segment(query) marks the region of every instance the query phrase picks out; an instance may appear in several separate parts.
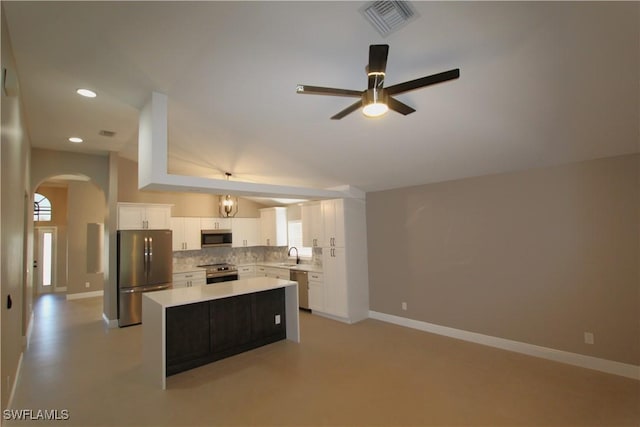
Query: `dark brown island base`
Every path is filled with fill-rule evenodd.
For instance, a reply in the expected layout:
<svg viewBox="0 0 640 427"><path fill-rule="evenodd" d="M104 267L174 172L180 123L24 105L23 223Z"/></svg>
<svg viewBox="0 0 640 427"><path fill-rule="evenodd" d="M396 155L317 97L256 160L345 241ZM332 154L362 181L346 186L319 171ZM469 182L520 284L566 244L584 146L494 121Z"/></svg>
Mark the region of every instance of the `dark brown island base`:
<svg viewBox="0 0 640 427"><path fill-rule="evenodd" d="M300 342L297 282L266 277L252 278L200 286L167 290L144 294L142 306L143 350L143 370L149 383L166 389L166 377L205 364L283 339Z"/></svg>

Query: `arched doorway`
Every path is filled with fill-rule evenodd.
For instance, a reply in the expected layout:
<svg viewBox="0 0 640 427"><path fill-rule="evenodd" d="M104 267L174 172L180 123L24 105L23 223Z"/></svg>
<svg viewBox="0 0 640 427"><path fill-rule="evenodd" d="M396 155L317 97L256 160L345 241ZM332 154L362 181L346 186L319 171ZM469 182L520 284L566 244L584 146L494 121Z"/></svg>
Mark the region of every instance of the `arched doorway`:
<svg viewBox="0 0 640 427"><path fill-rule="evenodd" d="M34 193L34 289L37 294L48 293L65 293L67 298L102 295L104 287L104 275L100 268L97 272L95 267L89 268L88 255L97 251L102 255L104 248L94 246L103 244L101 239L92 240L90 230L92 224L102 224L105 218L106 202L104 191L84 174L51 176L39 183Z"/></svg>

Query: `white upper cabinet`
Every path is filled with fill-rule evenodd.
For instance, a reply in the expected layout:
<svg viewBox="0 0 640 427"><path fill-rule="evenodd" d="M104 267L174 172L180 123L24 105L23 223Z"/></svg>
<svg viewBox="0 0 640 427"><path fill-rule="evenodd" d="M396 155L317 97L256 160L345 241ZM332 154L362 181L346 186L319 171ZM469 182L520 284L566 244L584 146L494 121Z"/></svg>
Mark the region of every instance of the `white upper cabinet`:
<svg viewBox="0 0 640 427"><path fill-rule="evenodd" d="M171 205L146 204L130 203L118 203L118 229L122 230L139 229L170 229Z"/></svg>
<svg viewBox="0 0 640 427"><path fill-rule="evenodd" d="M302 229L303 247L320 247L323 243L323 225L321 203L319 202L302 205L301 210Z"/></svg>
<svg viewBox="0 0 640 427"><path fill-rule="evenodd" d="M273 208L268 208L260 209L260 228L261 232L260 245L267 246L287 246L287 226L286 207L275 207Z"/></svg>
<svg viewBox="0 0 640 427"><path fill-rule="evenodd" d="M332 200L324 200L321 202L322 222L323 226L322 233L322 247L345 247L345 204L344 199L334 199Z"/></svg>
<svg viewBox="0 0 640 427"><path fill-rule="evenodd" d="M243 247L260 246L260 218L234 218L231 220L232 238L232 247Z"/></svg>
<svg viewBox="0 0 640 427"><path fill-rule="evenodd" d="M231 222L231 218L201 218L201 223L200 225L202 230L230 230L232 227Z"/></svg>
<svg viewBox="0 0 640 427"><path fill-rule="evenodd" d="M197 250L201 249L201 222L199 217L171 217L171 228L173 232L173 251L193 250Z"/></svg>

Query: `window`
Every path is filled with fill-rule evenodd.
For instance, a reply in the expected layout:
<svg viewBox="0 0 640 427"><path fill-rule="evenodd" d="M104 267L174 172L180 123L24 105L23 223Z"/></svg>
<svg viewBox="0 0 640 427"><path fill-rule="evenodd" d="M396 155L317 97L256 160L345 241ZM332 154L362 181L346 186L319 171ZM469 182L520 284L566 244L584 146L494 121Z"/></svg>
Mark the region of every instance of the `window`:
<svg viewBox="0 0 640 427"><path fill-rule="evenodd" d="M305 257L312 258L312 247L303 247L302 236L302 222L299 220L295 220L293 221L288 221L288 242L289 250L291 247L295 247L298 249L298 253L300 257Z"/></svg>
<svg viewBox="0 0 640 427"><path fill-rule="evenodd" d="M34 221L51 221L51 214L52 210L50 201L44 196L38 193L34 193Z"/></svg>

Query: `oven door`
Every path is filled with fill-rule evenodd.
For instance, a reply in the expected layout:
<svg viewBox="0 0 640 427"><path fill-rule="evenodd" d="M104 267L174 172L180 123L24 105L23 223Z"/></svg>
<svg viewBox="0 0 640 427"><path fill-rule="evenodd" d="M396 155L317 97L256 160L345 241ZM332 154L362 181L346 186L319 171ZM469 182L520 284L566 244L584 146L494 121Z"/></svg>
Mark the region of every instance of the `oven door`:
<svg viewBox="0 0 640 427"><path fill-rule="evenodd" d="M228 273L230 272L223 273L217 273L207 274L206 283L207 285L217 283L229 281L238 280L238 276L237 272Z"/></svg>

